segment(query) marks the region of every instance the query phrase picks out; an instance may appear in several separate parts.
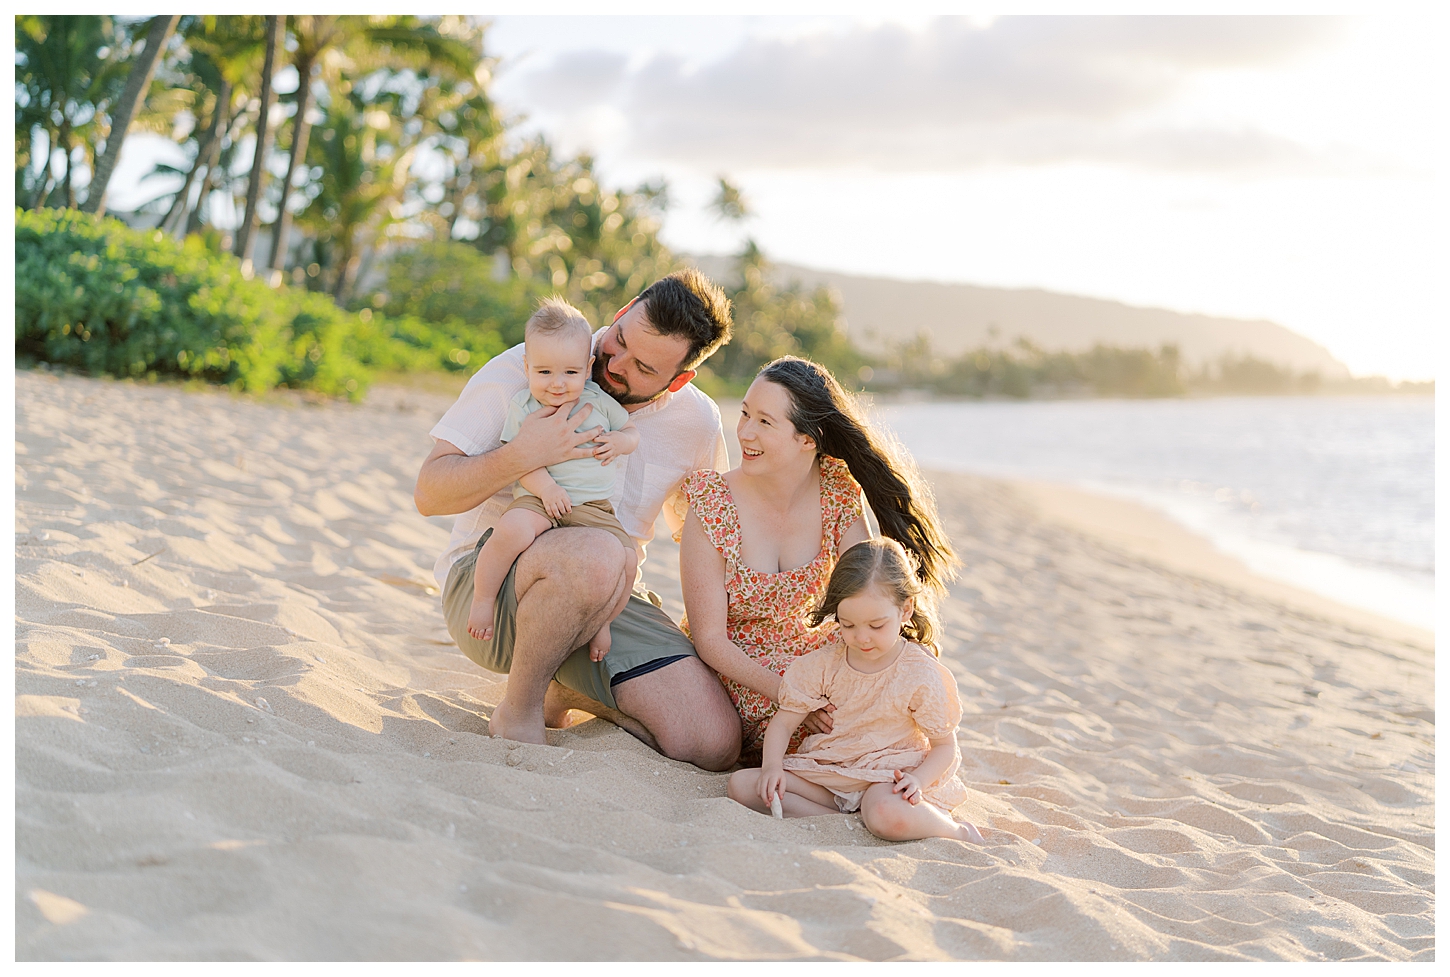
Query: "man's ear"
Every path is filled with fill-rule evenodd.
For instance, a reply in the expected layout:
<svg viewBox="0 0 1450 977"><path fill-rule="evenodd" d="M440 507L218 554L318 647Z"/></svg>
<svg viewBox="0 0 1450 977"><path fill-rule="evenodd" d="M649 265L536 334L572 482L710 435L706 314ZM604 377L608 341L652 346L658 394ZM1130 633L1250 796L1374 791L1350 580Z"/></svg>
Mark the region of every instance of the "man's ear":
<svg viewBox="0 0 1450 977"><path fill-rule="evenodd" d="M677 392L697 375L697 371L693 370L687 370L675 377L668 386L667 389L672 393Z"/></svg>

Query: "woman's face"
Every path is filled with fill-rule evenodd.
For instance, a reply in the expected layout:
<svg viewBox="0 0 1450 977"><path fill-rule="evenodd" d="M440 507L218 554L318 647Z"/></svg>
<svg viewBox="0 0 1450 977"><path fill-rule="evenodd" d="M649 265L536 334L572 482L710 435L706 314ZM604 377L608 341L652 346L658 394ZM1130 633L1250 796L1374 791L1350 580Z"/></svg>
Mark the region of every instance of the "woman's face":
<svg viewBox="0 0 1450 977"><path fill-rule="evenodd" d="M791 403L790 396L782 386L758 377L746 392L737 426L737 434L742 450L742 470L754 474L765 474L788 469L814 460L816 446L813 440L797 432L789 419Z"/></svg>

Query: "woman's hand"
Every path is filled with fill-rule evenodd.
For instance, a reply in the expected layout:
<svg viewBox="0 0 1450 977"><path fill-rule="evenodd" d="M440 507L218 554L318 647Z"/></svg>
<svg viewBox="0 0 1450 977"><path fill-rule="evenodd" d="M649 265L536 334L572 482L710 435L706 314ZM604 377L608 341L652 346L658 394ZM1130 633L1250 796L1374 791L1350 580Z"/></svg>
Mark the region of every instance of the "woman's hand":
<svg viewBox="0 0 1450 977"><path fill-rule="evenodd" d="M809 734L830 733L833 728L833 720L831 714L837 709L833 703L809 713L803 723Z"/></svg>
<svg viewBox="0 0 1450 977"><path fill-rule="evenodd" d="M892 789L894 793L900 793L906 801L914 805L919 804L922 798L921 791L921 785L917 777L913 773L900 770L895 770L894 775L896 782Z"/></svg>

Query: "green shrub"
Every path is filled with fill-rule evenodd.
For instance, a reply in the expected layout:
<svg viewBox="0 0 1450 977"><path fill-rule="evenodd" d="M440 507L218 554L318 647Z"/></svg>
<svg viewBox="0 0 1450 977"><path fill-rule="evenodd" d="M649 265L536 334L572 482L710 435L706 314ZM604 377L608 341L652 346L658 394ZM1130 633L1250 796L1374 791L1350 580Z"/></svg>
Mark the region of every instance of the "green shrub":
<svg viewBox="0 0 1450 977"><path fill-rule="evenodd" d="M471 327L459 319L436 325L408 316L387 318L368 309L348 313L322 294L244 279L236 257L214 253L198 236L179 243L159 232L134 230L119 221L63 210L17 211L16 234L16 350L49 362L125 377L168 375L197 378L255 392L284 386L359 399L377 370L474 369L505 347L495 329Z"/></svg>

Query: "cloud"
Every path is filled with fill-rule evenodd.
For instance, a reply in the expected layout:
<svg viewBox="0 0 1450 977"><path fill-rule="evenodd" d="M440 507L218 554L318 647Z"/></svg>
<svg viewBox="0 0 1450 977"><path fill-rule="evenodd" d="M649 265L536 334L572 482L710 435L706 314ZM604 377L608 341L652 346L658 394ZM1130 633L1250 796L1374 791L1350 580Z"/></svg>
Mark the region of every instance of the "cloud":
<svg viewBox="0 0 1450 977"><path fill-rule="evenodd" d="M716 167L820 167L865 165L893 169L943 169L986 165L1092 161L1175 169L1227 169L1301 165L1307 151L1270 133L1153 123L1147 120L1200 71L1272 64L1324 43L1339 27L1333 19L1294 17L1013 17L978 26L965 19L942 18L917 31L893 24L785 39L750 39L724 58L695 68L677 56L658 56L631 71L623 57L594 52L567 55L528 79L526 91L541 107L567 115L609 104L628 121L625 138L630 153Z"/></svg>

